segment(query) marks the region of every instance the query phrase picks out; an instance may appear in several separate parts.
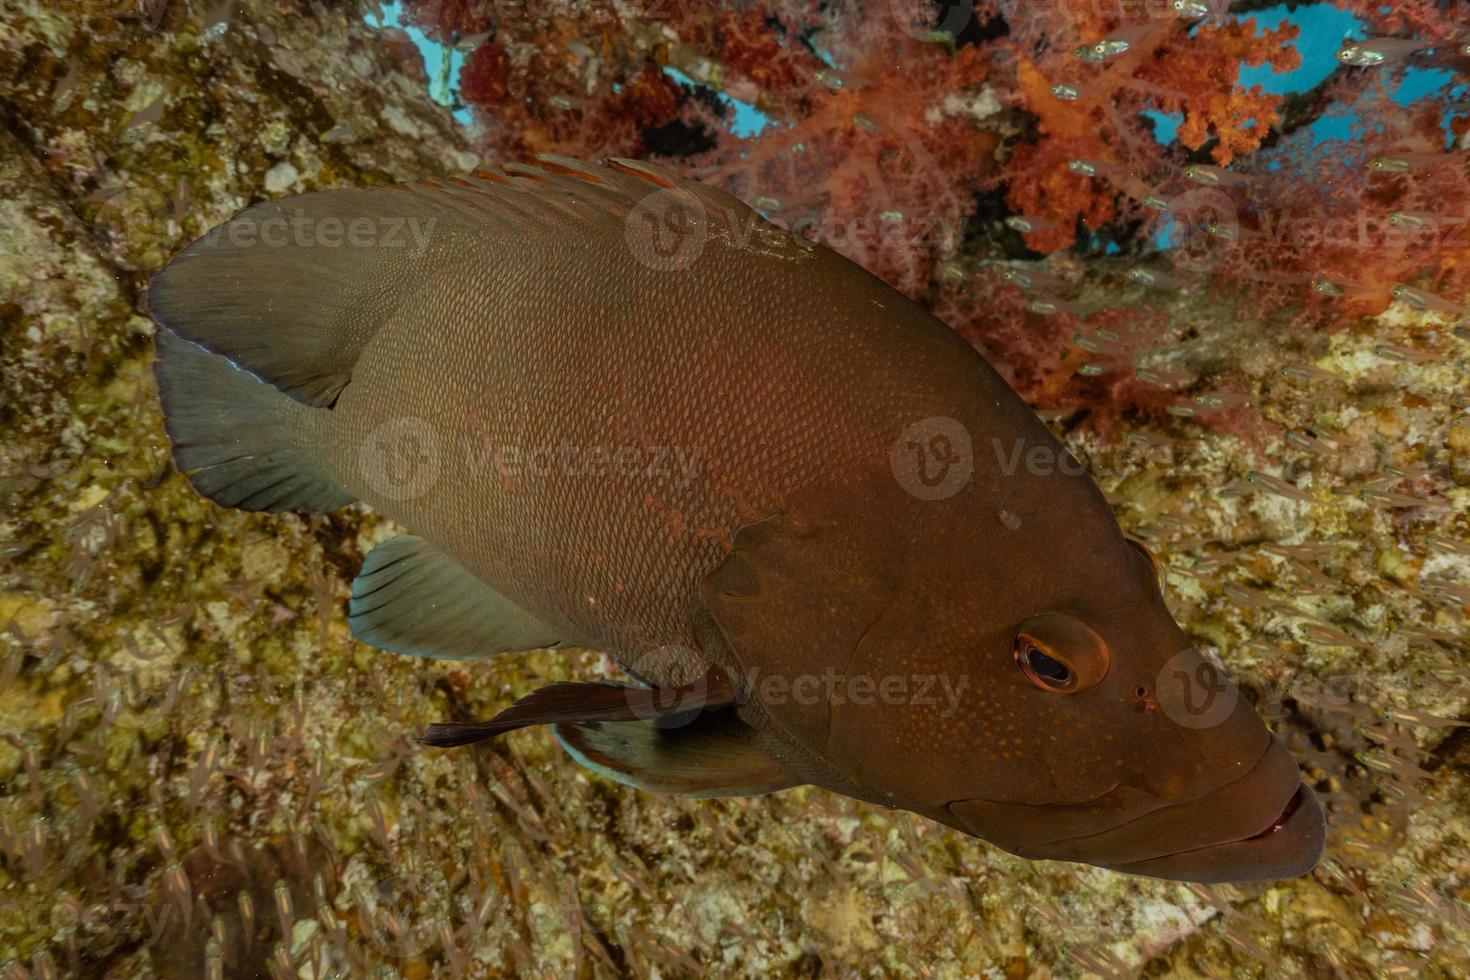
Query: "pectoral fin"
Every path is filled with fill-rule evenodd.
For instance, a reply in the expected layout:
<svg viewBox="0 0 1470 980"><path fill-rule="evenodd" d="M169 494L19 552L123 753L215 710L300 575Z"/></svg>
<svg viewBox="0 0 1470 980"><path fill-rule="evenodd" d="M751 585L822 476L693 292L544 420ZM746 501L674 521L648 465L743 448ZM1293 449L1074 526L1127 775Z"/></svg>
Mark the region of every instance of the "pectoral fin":
<svg viewBox="0 0 1470 980"><path fill-rule="evenodd" d="M439 659L481 658L498 653L555 647L561 642L556 630L532 616L421 538L402 534L373 548L353 584L348 623L355 637L382 649Z"/></svg>
<svg viewBox="0 0 1470 980"><path fill-rule="evenodd" d="M799 781L788 775L779 764L755 744L751 731L728 711L705 713L682 727L668 728L644 721L567 723L555 725L555 733L567 752L583 766L613 780L652 793L698 797L744 796L765 794L798 785Z"/></svg>
<svg viewBox="0 0 1470 980"><path fill-rule="evenodd" d="M488 721L439 723L431 725L421 740L424 744L439 747L452 747L481 741L521 728L540 724L639 721L655 724L679 724L707 709L717 709L733 704L735 695L727 681L716 673L703 679L677 687L649 688L596 683L560 682L533 691Z"/></svg>

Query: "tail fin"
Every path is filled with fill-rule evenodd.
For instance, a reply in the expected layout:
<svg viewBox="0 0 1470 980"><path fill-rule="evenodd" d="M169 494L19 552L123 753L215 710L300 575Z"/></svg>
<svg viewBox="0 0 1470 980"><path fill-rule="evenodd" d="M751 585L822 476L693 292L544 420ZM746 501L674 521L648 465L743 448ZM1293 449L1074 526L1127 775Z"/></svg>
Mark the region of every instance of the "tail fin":
<svg viewBox="0 0 1470 980"><path fill-rule="evenodd" d="M519 273L498 259L513 249L564 248L569 240L593 240L625 248L631 216L649 194L675 186L714 213L748 207L656 165L614 160L605 168L547 156L540 166L519 165L460 178L402 186L321 191L254 205L187 246L153 278L146 297L148 312L158 327L158 378L178 463L201 493L222 504L256 510L332 509L352 498L319 469L299 440L314 411L330 411L351 379L358 360L385 323L421 317L430 284L512 278Z"/></svg>
<svg viewBox="0 0 1470 980"><path fill-rule="evenodd" d="M199 493L221 505L248 510L275 512L286 510L331 511L352 502L353 498L322 470L305 441L305 413L321 411L296 402L281 391L166 329L156 332L157 359L154 368L176 463Z"/></svg>

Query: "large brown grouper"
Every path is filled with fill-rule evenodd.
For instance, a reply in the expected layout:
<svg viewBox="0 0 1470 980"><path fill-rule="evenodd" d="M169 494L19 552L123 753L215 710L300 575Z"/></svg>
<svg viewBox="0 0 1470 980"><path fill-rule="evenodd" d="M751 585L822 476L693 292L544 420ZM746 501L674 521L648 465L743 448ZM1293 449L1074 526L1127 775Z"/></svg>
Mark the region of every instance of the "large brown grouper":
<svg viewBox="0 0 1470 980"><path fill-rule="evenodd" d="M157 376L177 463L200 493L224 505L255 510L327 511L360 499L413 530L372 550L353 589L349 621L356 636L381 648L449 659L568 644L611 653L641 685L556 684L532 694L490 722L435 725L425 741L454 746L529 724L548 723L582 763L636 787L695 796L757 794L805 783L927 816L1026 857L1086 862L1131 873L1209 882L1280 878L1311 871L1323 847L1323 814L1292 758L1168 615L1151 555L1122 535L1100 491L993 369L943 323L849 261L772 226L735 198L650 164L542 159L540 164L403 187L325 191L254 206L189 246L152 281L147 306L159 326Z"/></svg>

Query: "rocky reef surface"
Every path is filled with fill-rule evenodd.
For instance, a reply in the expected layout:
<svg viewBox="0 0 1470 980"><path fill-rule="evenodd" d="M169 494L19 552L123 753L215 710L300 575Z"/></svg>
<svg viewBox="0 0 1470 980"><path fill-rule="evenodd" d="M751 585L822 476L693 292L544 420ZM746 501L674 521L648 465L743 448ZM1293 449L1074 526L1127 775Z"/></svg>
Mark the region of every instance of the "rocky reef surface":
<svg viewBox="0 0 1470 980"><path fill-rule="evenodd" d="M1309 336L1182 290L1147 289L1105 263L1053 268L1077 293L1157 311L1191 327L1182 341L1151 353L1153 371L1247 380L1154 422L1060 428L1115 501L1121 521L1164 559L1175 615L1233 673L1302 760L1330 808L1329 854L1313 876L1268 886L1206 887L1136 879L1072 865L1029 863L921 820L806 788L757 799L694 801L643 795L582 771L539 729L469 752L422 752L411 739L432 720L486 714L547 679L604 676L612 667L590 652L538 653L473 664L426 662L371 650L349 637L342 606L364 553L394 529L362 508L314 518L224 511L197 496L171 467L150 371L152 325L139 309L147 278L175 249L254 200L317 188L466 172L478 162L465 135L428 96L411 46L366 24L357 5L255 0L211 4L6 0L0 28L0 898L0 976L361 976L628 975L1197 976L1465 976L1470 868L1465 611L1470 602L1470 337L1449 318L1399 304L1347 331ZM1247 404L1252 424L1205 424Z"/></svg>

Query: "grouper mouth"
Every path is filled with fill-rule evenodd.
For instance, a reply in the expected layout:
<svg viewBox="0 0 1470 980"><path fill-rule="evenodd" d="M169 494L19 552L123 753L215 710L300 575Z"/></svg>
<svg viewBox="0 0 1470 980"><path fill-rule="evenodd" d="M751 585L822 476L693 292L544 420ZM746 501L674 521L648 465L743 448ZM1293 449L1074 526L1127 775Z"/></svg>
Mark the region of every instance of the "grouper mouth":
<svg viewBox="0 0 1470 980"><path fill-rule="evenodd" d="M1325 822L1319 801L1311 789L1300 783L1275 818L1262 830L1247 837L1136 862L1105 865L1115 870L1130 874L1207 883L1241 882L1288 879L1309 873L1320 859L1325 840Z"/></svg>
<svg viewBox="0 0 1470 980"><path fill-rule="evenodd" d="M1036 843L996 841L1007 849L1031 859L1072 861L1100 866L1128 874L1207 883L1276 880L1300 876L1313 870L1323 850L1326 823L1314 792L1302 782L1296 763L1285 749L1272 738L1263 756L1242 776L1196 798L1156 807L1102 829ZM961 819L979 817L983 812L972 802L950 808ZM1046 821L1048 806L1034 810L1029 821L1034 828ZM1084 804L1063 808L1077 813L1090 807ZM972 820L965 820L982 836L986 836ZM1130 796L1120 789L1108 798ZM1103 799L1091 805L1107 810Z"/></svg>

